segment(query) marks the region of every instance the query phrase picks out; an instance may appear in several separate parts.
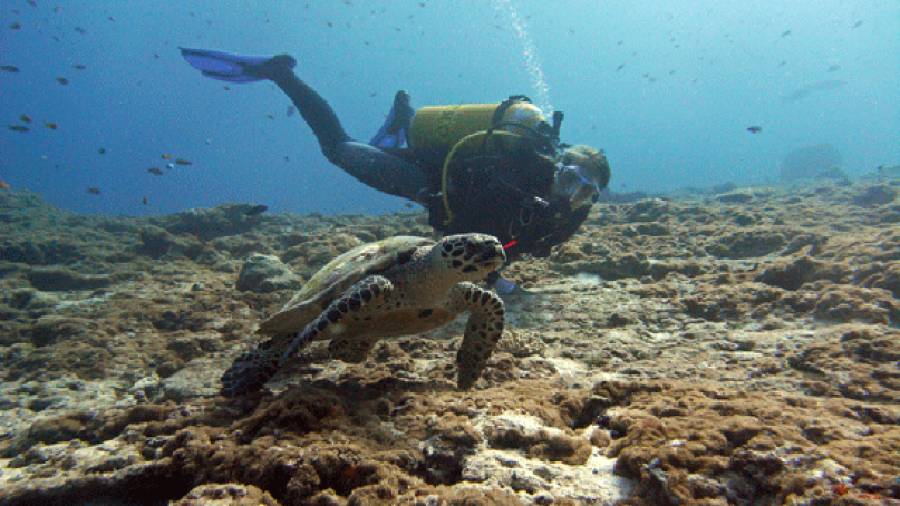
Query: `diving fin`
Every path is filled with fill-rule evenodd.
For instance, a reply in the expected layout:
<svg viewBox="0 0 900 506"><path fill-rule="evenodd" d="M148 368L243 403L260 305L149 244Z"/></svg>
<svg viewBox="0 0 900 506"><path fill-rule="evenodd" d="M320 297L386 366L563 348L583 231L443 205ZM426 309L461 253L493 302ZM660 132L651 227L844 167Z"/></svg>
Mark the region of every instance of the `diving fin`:
<svg viewBox="0 0 900 506"><path fill-rule="evenodd" d="M184 59L193 67L201 71L204 76L235 83L245 83L268 79L270 70L280 67L291 69L296 65L296 60L286 55L281 55L273 57L259 56L242 56L220 51L185 48L179 48Z"/></svg>
<svg viewBox="0 0 900 506"><path fill-rule="evenodd" d="M407 143L407 133L411 122L415 112L410 105L410 97L405 91L399 90L395 95L394 102L390 111L384 123L370 141L370 145L380 148L399 148L406 147Z"/></svg>

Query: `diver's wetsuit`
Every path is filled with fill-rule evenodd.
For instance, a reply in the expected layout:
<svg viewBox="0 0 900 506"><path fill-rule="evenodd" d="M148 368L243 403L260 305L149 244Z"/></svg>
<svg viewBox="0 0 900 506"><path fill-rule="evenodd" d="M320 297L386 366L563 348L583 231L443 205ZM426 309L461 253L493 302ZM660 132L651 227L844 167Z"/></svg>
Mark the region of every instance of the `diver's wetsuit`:
<svg viewBox="0 0 900 506"><path fill-rule="evenodd" d="M524 154L521 159L512 158L488 170L475 169L467 181L456 181L464 186L465 202L454 211L454 219L448 225L439 192L441 163L435 161L417 160L409 149L384 150L352 139L345 131L330 106L319 94L300 79L286 66L272 66L265 70L265 77L272 80L289 97L318 139L323 154L332 162L362 182L380 191L419 202L429 210L429 223L442 234L478 232L495 235L505 244L515 240L515 245L506 251L510 262L525 253L541 257L549 255L551 248L571 237L589 214L590 205L572 210L567 200L550 198L553 177L544 164L531 163L533 153Z"/></svg>
<svg viewBox="0 0 900 506"><path fill-rule="evenodd" d="M374 146L356 141L347 134L336 115L327 102L314 90L296 76L289 67L275 67L265 75L278 85L281 90L289 97L317 138L323 155L330 161L364 183L380 191L417 201L417 193L426 186L425 176L422 170L417 166Z"/></svg>

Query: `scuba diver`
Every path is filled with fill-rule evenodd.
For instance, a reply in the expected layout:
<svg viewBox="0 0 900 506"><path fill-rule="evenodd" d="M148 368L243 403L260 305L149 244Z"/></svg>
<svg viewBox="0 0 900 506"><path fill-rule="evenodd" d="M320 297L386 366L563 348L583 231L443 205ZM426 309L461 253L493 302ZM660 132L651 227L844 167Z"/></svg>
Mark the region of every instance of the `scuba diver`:
<svg viewBox="0 0 900 506"><path fill-rule="evenodd" d="M413 111L408 93L399 90L384 124L368 144L351 139L327 102L292 72L297 60L287 55L268 57L248 57L217 51L181 48L182 57L208 77L238 84L270 79L289 97L318 140L322 153L328 160L362 182L382 192L409 199L427 208L430 224L442 235L476 232L494 235L504 244L509 262L528 254L539 257L548 256L552 247L562 243L575 233L610 178L609 164L602 152L588 146L561 144L558 137L563 113L554 111L551 125L526 96L514 96L498 104L481 104L423 107Z"/></svg>

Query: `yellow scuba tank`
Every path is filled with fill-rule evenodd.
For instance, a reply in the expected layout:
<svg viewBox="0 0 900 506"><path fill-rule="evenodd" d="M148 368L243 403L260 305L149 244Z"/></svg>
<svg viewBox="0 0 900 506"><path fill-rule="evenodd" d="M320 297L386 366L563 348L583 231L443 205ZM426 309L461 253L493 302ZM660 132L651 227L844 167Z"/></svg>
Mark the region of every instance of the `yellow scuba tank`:
<svg viewBox="0 0 900 506"><path fill-rule="evenodd" d="M515 97L509 101L497 104L475 104L440 106L428 106L417 109L409 131L408 142L411 149L421 152L440 153L447 153L464 137L473 133L493 129L502 129L522 135L536 134L542 130L542 124L548 125L540 109L523 98ZM500 117L496 118L498 111L502 109Z"/></svg>

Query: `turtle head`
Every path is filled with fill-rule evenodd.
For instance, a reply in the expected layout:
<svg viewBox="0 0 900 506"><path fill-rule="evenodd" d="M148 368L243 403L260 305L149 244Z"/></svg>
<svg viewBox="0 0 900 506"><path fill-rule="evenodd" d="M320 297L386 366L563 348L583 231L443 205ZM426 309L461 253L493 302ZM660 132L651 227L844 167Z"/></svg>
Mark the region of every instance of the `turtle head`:
<svg viewBox="0 0 900 506"><path fill-rule="evenodd" d="M490 273L501 267L506 260L504 249L498 239L492 235L473 233L447 236L441 239L433 248L431 253L432 261L452 273L456 281L478 281L483 279Z"/></svg>

